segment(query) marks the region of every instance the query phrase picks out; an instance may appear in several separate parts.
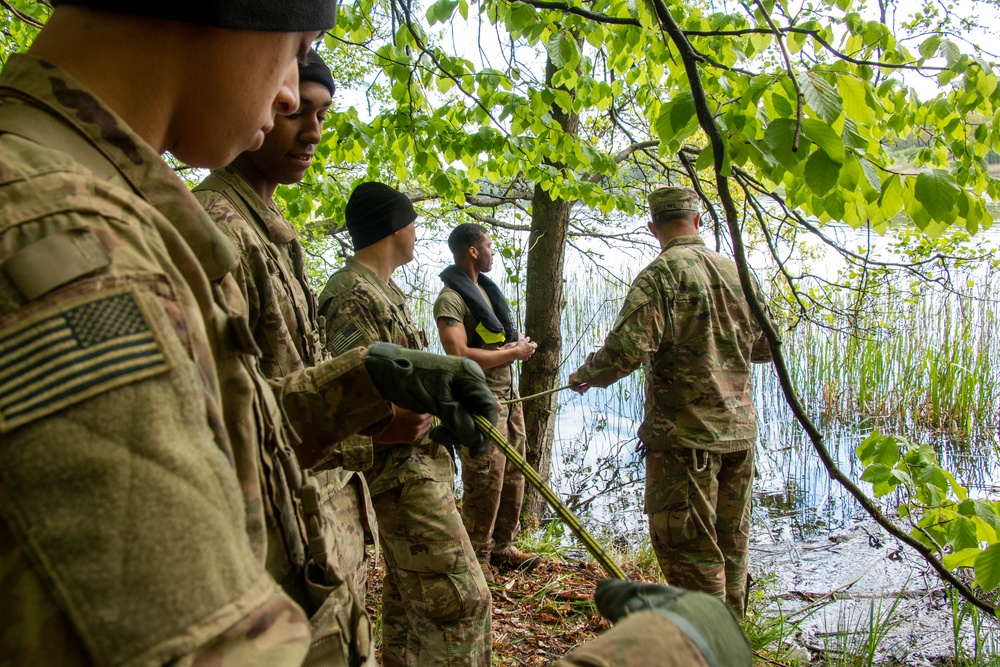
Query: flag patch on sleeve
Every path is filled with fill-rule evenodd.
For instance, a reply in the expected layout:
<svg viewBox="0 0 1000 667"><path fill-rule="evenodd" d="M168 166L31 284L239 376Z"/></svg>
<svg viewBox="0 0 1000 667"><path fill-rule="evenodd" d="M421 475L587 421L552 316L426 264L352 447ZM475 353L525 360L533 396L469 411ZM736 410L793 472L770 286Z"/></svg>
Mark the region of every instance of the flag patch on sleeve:
<svg viewBox="0 0 1000 667"><path fill-rule="evenodd" d="M361 330L354 324L349 324L334 337L330 344L337 354L342 354L356 347L360 344L363 335Z"/></svg>
<svg viewBox="0 0 1000 667"><path fill-rule="evenodd" d="M0 332L0 432L5 432L109 390L165 372L169 366L155 331L135 294L129 290L110 293L106 292L62 303Z"/></svg>

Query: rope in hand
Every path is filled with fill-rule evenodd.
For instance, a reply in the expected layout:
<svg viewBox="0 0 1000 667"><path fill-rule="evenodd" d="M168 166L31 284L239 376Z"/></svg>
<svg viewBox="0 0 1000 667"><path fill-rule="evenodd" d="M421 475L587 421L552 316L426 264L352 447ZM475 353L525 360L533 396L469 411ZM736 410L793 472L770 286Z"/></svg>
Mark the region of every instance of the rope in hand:
<svg viewBox="0 0 1000 667"><path fill-rule="evenodd" d="M537 489L557 514L579 539L605 570L610 577L625 580L629 579L620 567L586 529L580 521L541 478L539 474L520 455L488 420L480 415L473 415L478 429L492 441L506 457L524 476L533 487Z"/></svg>

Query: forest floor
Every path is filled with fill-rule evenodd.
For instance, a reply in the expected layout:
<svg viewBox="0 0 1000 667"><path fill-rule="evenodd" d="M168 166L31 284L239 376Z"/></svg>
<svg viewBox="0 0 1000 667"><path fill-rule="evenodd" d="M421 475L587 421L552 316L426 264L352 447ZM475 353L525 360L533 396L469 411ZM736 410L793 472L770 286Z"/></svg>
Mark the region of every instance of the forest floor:
<svg viewBox="0 0 1000 667"><path fill-rule="evenodd" d="M575 646L596 636L609 627L609 623L600 617L593 603L593 593L598 581L606 576L595 562L565 561L554 558L545 561L529 572L501 571L496 574L496 583L490 586L493 599L493 665L548 665L564 655ZM378 611L384 565L380 558L377 567L369 571L369 591L367 603L369 613L374 619ZM630 578L643 579L635 568L625 568Z"/></svg>
<svg viewBox="0 0 1000 667"><path fill-rule="evenodd" d="M984 619L975 624L965 615L955 625L953 600L919 557L909 552L873 524L866 523L824 539L805 543L756 542L751 545L752 576L751 603L745 628L756 655L755 667L806 665L825 667L857 667L875 665L930 667L961 665L999 665L1000 634L995 620ZM530 572L500 571L490 588L493 598L493 665L550 665L577 645L596 636L611 626L599 616L592 600L596 584L605 575L597 563L577 560L564 553L552 556ZM381 560L369 573L368 611L377 625L384 565ZM648 561L638 567L625 558L619 560L631 580L654 580ZM954 661L955 652L965 655L963 660Z"/></svg>

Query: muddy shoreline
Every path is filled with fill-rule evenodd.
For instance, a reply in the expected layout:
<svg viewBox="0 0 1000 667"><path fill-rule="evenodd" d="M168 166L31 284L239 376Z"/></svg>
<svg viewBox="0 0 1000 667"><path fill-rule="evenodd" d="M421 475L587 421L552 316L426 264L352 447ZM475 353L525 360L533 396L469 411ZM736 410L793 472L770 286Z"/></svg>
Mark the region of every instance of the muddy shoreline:
<svg viewBox="0 0 1000 667"><path fill-rule="evenodd" d="M968 656L974 655L976 643L972 623L965 618L956 634L952 603L940 579L920 556L889 535L874 522L858 522L847 529L808 542L774 539L765 531L758 532L751 544L752 597L766 617L783 617L788 623L786 643L792 658L818 660L821 652L873 654L874 663L919 667L952 664L958 642ZM980 634L989 653L995 656L1000 646L1000 626L995 618L982 621Z"/></svg>

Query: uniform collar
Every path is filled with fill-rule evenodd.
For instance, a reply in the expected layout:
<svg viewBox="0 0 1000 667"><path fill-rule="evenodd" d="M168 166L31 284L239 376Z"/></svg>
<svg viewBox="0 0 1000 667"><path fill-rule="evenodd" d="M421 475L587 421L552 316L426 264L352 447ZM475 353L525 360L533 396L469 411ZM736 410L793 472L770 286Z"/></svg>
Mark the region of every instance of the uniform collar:
<svg viewBox="0 0 1000 667"><path fill-rule="evenodd" d="M293 225L277 210L263 201L258 192L256 192L244 175L230 165L224 168L213 170L213 174L219 178L235 190L253 210L261 220L271 241L276 244L283 245L290 243L297 237L297 232Z"/></svg>
<svg viewBox="0 0 1000 667"><path fill-rule="evenodd" d="M377 273L357 260L353 256L346 259L344 268L354 272L364 277L372 283L383 289L387 289L392 296L391 300L397 303L401 303L405 301L405 296L402 291L394 281L390 278L387 284Z"/></svg>
<svg viewBox="0 0 1000 667"><path fill-rule="evenodd" d="M687 245L699 245L704 246L706 245L704 241L700 236L694 235L689 235L685 236L676 237L667 242L662 248L661 253L673 247Z"/></svg>
<svg viewBox="0 0 1000 667"><path fill-rule="evenodd" d="M0 97L17 97L57 117L77 130L113 165L135 192L158 210L183 236L211 280L217 280L236 267L239 260L238 252L198 203L186 185L157 153L91 91L64 70L36 57L23 54L14 54L9 57L0 77Z"/></svg>

